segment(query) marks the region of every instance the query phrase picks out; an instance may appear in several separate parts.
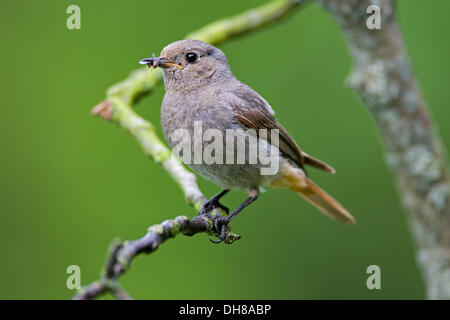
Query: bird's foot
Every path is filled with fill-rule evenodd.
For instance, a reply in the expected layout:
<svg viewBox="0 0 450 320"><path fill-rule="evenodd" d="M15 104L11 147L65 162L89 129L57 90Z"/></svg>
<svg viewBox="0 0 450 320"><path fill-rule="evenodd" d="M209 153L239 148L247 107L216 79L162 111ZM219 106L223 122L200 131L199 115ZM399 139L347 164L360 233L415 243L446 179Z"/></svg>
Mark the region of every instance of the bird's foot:
<svg viewBox="0 0 450 320"><path fill-rule="evenodd" d="M215 230L219 233L218 238L218 240L213 240L209 239L212 243L217 244L218 244L224 241L226 237L228 226L229 221L225 218L220 218L216 220L214 224Z"/></svg>
<svg viewBox="0 0 450 320"><path fill-rule="evenodd" d="M220 203L218 199L215 199L213 198L204 203L198 214L199 215L203 215L208 214L217 208L220 208L225 211L228 216L229 212L229 208L228 208Z"/></svg>
<svg viewBox="0 0 450 320"><path fill-rule="evenodd" d="M218 240L213 240L209 239L211 242L217 244L223 242L227 244L230 244L235 241L240 239L241 236L235 234L231 232L231 228L229 227L229 223L231 220L227 217L219 217L214 223L214 229L219 233L218 238Z"/></svg>

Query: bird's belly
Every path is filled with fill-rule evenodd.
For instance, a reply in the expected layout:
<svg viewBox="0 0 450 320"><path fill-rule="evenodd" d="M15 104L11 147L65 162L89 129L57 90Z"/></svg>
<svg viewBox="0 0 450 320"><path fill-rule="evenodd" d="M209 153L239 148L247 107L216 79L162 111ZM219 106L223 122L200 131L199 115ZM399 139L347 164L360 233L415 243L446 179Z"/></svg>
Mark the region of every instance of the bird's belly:
<svg viewBox="0 0 450 320"><path fill-rule="evenodd" d="M265 140L253 140L249 137L257 137L252 133L247 133L241 125L233 122L231 115L223 115L224 109L203 109L197 112L182 113L169 104L165 104L162 113L162 126L166 140L176 155L180 157L187 166L206 179L225 189L236 189L247 191L252 188L264 186L281 177L278 170L282 160L278 148L272 146ZM263 154L271 159L270 165L260 159ZM209 129L214 129L213 139L207 135ZM180 135L174 135L177 129L185 130ZM275 148L277 152L273 158L269 155L273 152L271 148ZM217 121L218 116L223 120L224 116L228 121ZM220 142L217 150L214 142ZM257 150L249 146L254 145L257 144ZM199 129L199 136L194 132ZM239 156L245 161L238 161ZM232 130L228 137L228 130ZM228 161L228 154L232 160ZM195 128L198 122L199 128ZM212 112L214 116L208 114ZM273 169L268 171L268 167ZM231 150L227 149L231 146Z"/></svg>
<svg viewBox="0 0 450 320"><path fill-rule="evenodd" d="M269 184L280 177L279 172L267 175L261 173L262 166L259 164L187 164L190 168L206 179L225 189L237 189L247 191L255 187L261 187Z"/></svg>

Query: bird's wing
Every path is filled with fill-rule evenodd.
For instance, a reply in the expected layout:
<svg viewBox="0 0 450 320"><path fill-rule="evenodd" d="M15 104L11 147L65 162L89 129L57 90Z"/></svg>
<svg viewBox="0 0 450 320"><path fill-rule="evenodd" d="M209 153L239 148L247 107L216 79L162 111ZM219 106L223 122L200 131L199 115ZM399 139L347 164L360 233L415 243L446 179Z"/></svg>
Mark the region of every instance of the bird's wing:
<svg viewBox="0 0 450 320"><path fill-rule="evenodd" d="M232 95L237 97L241 103L233 106L235 116L238 121L245 126L256 131L257 136L260 129L268 129L267 139L270 143L270 129L279 129L279 143L278 147L280 151L293 161L296 164L303 169L304 157L300 149L294 140L289 134L286 129L283 128L274 117L274 111L267 101L251 88L240 81L237 86L233 88Z"/></svg>
<svg viewBox="0 0 450 320"><path fill-rule="evenodd" d="M239 81L231 90L227 90L227 95L224 97L225 103L233 108L234 115L238 122L248 128L253 129L257 132L261 129L279 129L279 143L278 147L283 154L298 166L303 169L305 164L333 173L336 171L327 164L310 156L301 150L295 141L286 130L274 117L274 112L269 103L250 87ZM270 142L270 132L268 132L266 139Z"/></svg>
<svg viewBox="0 0 450 320"><path fill-rule="evenodd" d="M259 130L264 129L268 130L267 139L270 143L270 129L279 129L279 143L278 147L283 154L284 154L296 164L303 169L304 157L299 147L289 134L278 122L275 118L268 113L256 108L248 109L247 110L235 109L235 116L237 120L247 127L255 130L259 137Z"/></svg>
<svg viewBox="0 0 450 320"><path fill-rule="evenodd" d="M294 140L287 131L273 116L259 109L254 108L245 110L241 108L242 109L235 109L235 116L237 120L247 127L255 130L258 135L259 130L264 129L270 130L271 129L279 129L279 143L278 147L283 154L285 155L297 165L304 170L303 164L306 164L331 173L335 172L334 168L327 164L301 151L301 150ZM270 134L267 132L267 139L270 143Z"/></svg>
<svg viewBox="0 0 450 320"><path fill-rule="evenodd" d="M273 116L270 112L271 108L267 107L268 103L252 90L249 95L244 98L246 103L238 107L233 108L236 119L242 124L247 127L255 130L259 136L258 131L261 129L279 129L279 143L278 147L280 151L301 168L304 169L304 164L306 164L331 173L335 172L334 168L327 164L309 155L301 150L295 141L288 132ZM270 135L268 132L267 138L270 143Z"/></svg>

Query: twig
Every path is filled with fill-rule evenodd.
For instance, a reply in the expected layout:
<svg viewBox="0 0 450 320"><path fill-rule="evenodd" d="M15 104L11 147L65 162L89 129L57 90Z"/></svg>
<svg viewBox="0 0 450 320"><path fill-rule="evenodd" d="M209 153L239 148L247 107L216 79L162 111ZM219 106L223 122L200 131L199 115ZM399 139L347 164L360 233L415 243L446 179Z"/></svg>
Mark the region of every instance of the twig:
<svg viewBox="0 0 450 320"><path fill-rule="evenodd" d="M134 241L128 241L124 243L119 239L115 239L111 245L109 251L104 272L100 280L88 285L78 292L74 299L79 300L84 300L96 298L110 291L117 299L127 300L132 298L118 285L118 278L128 270L131 265L132 260L138 255L142 253L148 254L153 252L167 239L172 238L181 233L187 236L192 236L198 233L207 233L211 235L216 235L220 233L220 225L216 223L223 217L218 214L213 215L199 215L191 219L185 216L179 216L172 220L166 220L160 224L151 226L145 236ZM228 232L224 242L231 243L239 239L239 235Z"/></svg>
<svg viewBox="0 0 450 320"><path fill-rule="evenodd" d="M387 161L397 181L399 191L402 196L417 247L417 258L423 274L427 288L427 296L431 299L450 299L450 190L444 149L438 136L435 131L427 108L412 72L403 37L395 18L394 0L349 0L345 1L333 0L321 0L320 3L331 12L341 27L349 46L354 62L354 70L348 80L348 85L357 92L373 115L377 123L386 147ZM382 19L381 30L369 30L366 26L366 8L373 3L381 7Z"/></svg>
<svg viewBox="0 0 450 320"><path fill-rule="evenodd" d="M92 114L100 116L117 124L131 134L138 140L146 154L162 166L177 183L183 191L186 201L198 211L206 199L197 185L195 175L186 169L171 153L156 133L151 123L141 118L131 107L143 96L150 94L162 81L160 70L148 70L143 68L133 72L127 79L113 86L107 91L106 100L100 103L92 110ZM109 292L119 299L128 299L132 298L118 284L119 277L129 268L134 257L141 253L150 253L157 249L164 241L181 233L188 235L204 232L214 235L219 234L217 221L222 217L223 211L215 211L210 215L202 215L189 219L185 216L180 216L149 228L148 233L143 237L137 240L123 243L119 240L115 240L110 248L105 269L101 279L81 289L74 298L78 300L93 299ZM197 39L217 45L227 40L260 28L287 16L291 12L301 3L307 1L297 0L275 0L230 18L220 20L212 23L190 34L186 38ZM231 233L229 228L224 242L229 244L239 239L238 235Z"/></svg>

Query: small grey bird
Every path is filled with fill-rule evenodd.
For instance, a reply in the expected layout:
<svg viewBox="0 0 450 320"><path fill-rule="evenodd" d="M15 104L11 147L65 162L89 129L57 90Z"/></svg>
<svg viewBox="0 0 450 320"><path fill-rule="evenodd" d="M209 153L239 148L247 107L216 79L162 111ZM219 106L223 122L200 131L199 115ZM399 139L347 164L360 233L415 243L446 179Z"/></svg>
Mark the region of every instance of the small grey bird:
<svg viewBox="0 0 450 320"><path fill-rule="evenodd" d="M307 165L333 173L334 169L326 163L312 157L301 150L293 139L274 117L274 112L268 102L252 89L237 79L232 73L225 54L217 48L207 43L196 40L182 40L171 43L162 50L160 57L154 57L140 60L140 64L146 64L150 67L161 67L166 91L162 104L161 121L164 135L170 147L174 148L178 141L174 141L173 134L177 129L184 128L192 135L194 134L194 123L201 121L202 130L215 129L225 134L226 129L253 129L259 138L263 129L279 129L278 151L280 164L277 173L272 175L261 175L261 163L228 164L187 163L189 167L224 190L207 201L199 213L205 214L218 207L228 210L218 200L230 190L235 189L249 192L249 197L229 215L223 219L218 243L225 238L225 226L243 209L258 198L260 188L266 186L287 188L296 192L334 220L354 224L355 220L345 208L308 178L305 167ZM203 152L207 144L203 142L199 144L192 143L190 152L194 153L196 148L201 148ZM269 138L265 138L266 143L273 149Z"/></svg>

